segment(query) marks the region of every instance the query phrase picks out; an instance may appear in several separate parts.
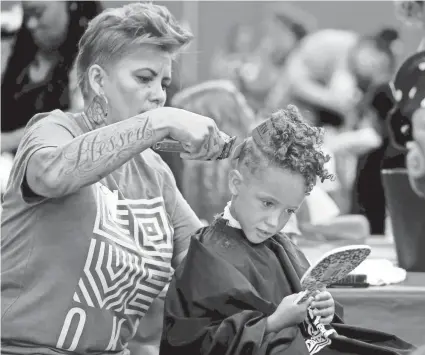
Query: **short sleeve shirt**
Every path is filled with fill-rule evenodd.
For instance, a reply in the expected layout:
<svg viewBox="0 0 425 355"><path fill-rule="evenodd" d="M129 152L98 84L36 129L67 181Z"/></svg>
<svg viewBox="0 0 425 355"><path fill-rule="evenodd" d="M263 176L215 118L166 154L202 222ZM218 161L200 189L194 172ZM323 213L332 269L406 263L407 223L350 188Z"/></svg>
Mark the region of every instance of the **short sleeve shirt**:
<svg viewBox="0 0 425 355"><path fill-rule="evenodd" d="M1 264L2 349L8 353L25 354L35 353L46 354L127 354L127 342L134 336L141 320L159 294L166 288L173 272L171 258L188 248L190 234L202 226L178 190L170 170L157 154L149 148L133 158L102 180L63 197L50 199L24 197L22 188L28 159L35 152L46 147L59 145L54 133L64 129L74 137L84 133L73 115L57 110L36 116L29 122L17 153L4 199L1 230Z"/></svg>

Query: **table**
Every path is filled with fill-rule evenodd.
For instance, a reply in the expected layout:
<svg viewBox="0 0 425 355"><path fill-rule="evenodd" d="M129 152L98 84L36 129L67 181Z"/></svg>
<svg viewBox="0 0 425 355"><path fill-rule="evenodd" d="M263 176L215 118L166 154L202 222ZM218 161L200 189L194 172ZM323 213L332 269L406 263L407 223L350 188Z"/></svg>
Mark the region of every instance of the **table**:
<svg viewBox="0 0 425 355"><path fill-rule="evenodd" d="M408 273L406 280L400 284L378 287L371 287L363 289L333 288L329 289L335 299L344 306L344 321L348 324L377 330L393 334L415 345L425 345L425 273ZM371 259L385 259L397 264L394 242L391 238L380 236L374 236L367 239L364 244L369 244L372 248ZM341 245L337 243L313 243L300 240L299 246L309 259L313 262L326 252Z"/></svg>
<svg viewBox="0 0 425 355"><path fill-rule="evenodd" d="M329 289L335 299L344 306L344 319L345 323L358 326L382 331L393 334L417 346L425 345L425 273L408 273L406 280L401 284L378 287L371 287L362 289L342 288L333 288Z"/></svg>

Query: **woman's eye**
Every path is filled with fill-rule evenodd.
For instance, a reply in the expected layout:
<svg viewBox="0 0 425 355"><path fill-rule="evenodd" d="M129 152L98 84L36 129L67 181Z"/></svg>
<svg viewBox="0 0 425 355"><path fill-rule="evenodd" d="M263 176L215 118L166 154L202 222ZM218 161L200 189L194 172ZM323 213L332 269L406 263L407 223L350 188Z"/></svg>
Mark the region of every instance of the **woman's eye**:
<svg viewBox="0 0 425 355"><path fill-rule="evenodd" d="M164 91L165 90L169 88L170 84L168 83L162 83L162 87Z"/></svg>
<svg viewBox="0 0 425 355"><path fill-rule="evenodd" d="M292 214L296 213L296 210L293 209L289 209L287 210L288 214L292 215Z"/></svg>
<svg viewBox="0 0 425 355"><path fill-rule="evenodd" d="M145 83L149 83L151 80L151 78L149 77L139 76L137 77L140 82Z"/></svg>

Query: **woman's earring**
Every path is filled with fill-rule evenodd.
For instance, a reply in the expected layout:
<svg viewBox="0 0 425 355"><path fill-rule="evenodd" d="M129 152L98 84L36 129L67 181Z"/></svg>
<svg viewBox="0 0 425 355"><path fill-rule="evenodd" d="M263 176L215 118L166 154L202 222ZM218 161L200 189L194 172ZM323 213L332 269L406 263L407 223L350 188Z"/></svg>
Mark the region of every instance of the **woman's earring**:
<svg viewBox="0 0 425 355"><path fill-rule="evenodd" d="M101 124L105 123L105 120L108 115L108 101L105 95L101 94L102 95L96 95L93 100L92 102L91 109L89 109L89 116L91 116L93 120L96 124Z"/></svg>

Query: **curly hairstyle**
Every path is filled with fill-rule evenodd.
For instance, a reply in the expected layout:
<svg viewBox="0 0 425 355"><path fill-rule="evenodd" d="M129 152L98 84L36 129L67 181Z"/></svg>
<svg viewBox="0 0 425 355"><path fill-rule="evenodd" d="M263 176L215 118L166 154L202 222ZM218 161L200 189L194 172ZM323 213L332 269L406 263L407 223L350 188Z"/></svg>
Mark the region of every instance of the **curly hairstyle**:
<svg viewBox="0 0 425 355"><path fill-rule="evenodd" d="M313 127L306 123L297 109L294 105L290 105L285 109L280 110L272 114L270 118L272 130L268 132L270 140L266 141L257 142L251 137L245 140L239 155L237 164L238 168L247 168L250 173L255 175L260 170L270 166L274 166L289 170L300 174L304 177L306 186L306 193L308 196L315 185L318 177L322 182L328 179L334 179L333 175L328 173L324 166L330 159L330 155L325 155L320 148L323 143L324 128Z"/></svg>
<svg viewBox="0 0 425 355"><path fill-rule="evenodd" d="M149 3L131 3L118 8L107 9L93 19L81 39L79 45L79 53L77 59L77 68L79 85L85 98L88 94L87 79L87 71L92 64L106 65L123 56L133 49L143 44L150 44L158 46L164 51L174 54L190 43L193 38L193 34L180 25L166 7Z"/></svg>

